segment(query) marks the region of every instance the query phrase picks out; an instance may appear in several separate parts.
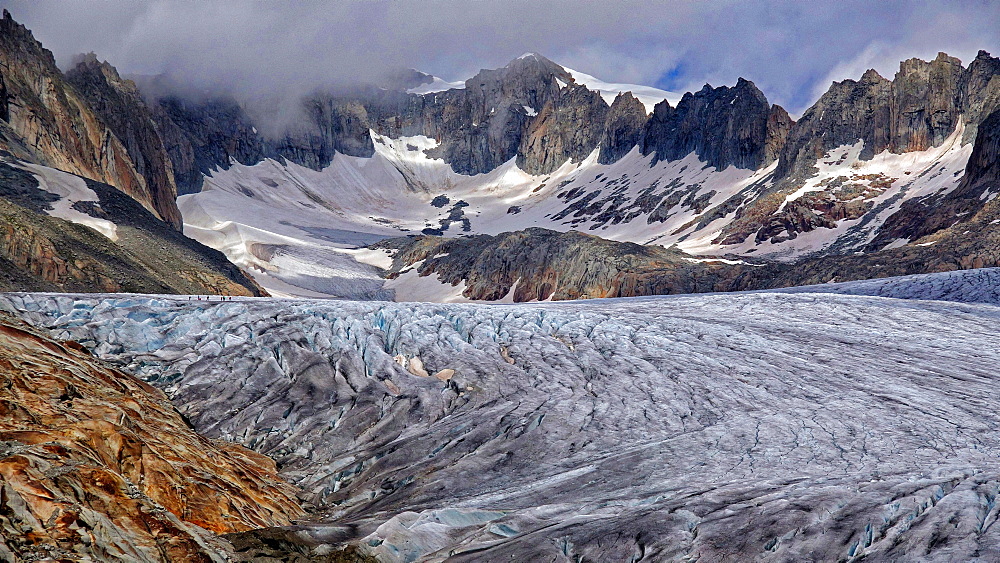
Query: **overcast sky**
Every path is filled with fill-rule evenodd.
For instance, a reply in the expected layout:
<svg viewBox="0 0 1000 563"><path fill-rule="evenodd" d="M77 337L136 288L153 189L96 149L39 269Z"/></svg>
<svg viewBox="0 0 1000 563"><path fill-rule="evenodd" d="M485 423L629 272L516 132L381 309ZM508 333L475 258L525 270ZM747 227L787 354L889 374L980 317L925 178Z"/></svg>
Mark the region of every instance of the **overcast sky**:
<svg viewBox="0 0 1000 563"><path fill-rule="evenodd" d="M233 89L237 94L300 91L353 78L370 78L388 68L413 67L449 80L466 79L481 68L496 68L527 51L540 53L564 65L608 81L646 84L681 92L698 88L705 83L733 85L740 75L755 82L770 99L798 115L836 80L857 77L872 66L890 79L902 58L932 58L941 50L969 62L979 49L1000 53L1000 1L751 1L564 0L416 1L250 1L0 0L16 20L27 25L63 66L77 53L92 51L126 74L171 72L202 87L212 85Z"/></svg>

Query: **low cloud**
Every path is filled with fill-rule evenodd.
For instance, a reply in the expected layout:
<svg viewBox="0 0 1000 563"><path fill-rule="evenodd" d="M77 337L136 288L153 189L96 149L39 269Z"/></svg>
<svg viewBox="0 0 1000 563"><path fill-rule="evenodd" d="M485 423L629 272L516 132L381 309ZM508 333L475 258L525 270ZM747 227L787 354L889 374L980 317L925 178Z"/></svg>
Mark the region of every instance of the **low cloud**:
<svg viewBox="0 0 1000 563"><path fill-rule="evenodd" d="M378 79L394 69L412 67L452 80L468 78L481 68L494 68L527 51L537 51L565 65L609 81L643 83L677 91L695 90L705 83L733 84L740 75L754 81L771 100L798 114L835 80L859 77L868 65L891 77L901 59L916 56L928 58L943 50L968 62L978 49L1000 50L1000 3L985 1L929 2L914 1L768 2L722 1L547 1L368 0L275 2L160 0L137 2L62 0L12 0L0 2L66 65L76 53L92 51L127 74L169 74L198 88L223 90L245 98L292 97L315 89Z"/></svg>

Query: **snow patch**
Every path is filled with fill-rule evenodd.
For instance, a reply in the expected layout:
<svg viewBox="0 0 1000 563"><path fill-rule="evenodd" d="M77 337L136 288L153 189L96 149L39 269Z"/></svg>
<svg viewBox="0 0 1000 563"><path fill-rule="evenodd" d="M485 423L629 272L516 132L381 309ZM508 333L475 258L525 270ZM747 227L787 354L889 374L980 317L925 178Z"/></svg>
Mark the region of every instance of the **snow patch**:
<svg viewBox="0 0 1000 563"><path fill-rule="evenodd" d="M448 82L436 76L432 76L432 82L408 89L406 93L410 94L423 95L441 92L454 89L465 89L465 81Z"/></svg>
<svg viewBox="0 0 1000 563"><path fill-rule="evenodd" d="M674 108L682 98L681 94L652 87L633 84L606 82L587 74L569 68L563 67L574 79L577 83L585 86L589 89L599 92L606 103L610 106L619 94L625 92L630 92L645 106L647 114L651 114L656 104L664 100L668 101Z"/></svg>
<svg viewBox="0 0 1000 563"><path fill-rule="evenodd" d="M62 171L31 163L19 162L15 166L34 174L39 183L39 188L47 192L57 195L60 199L51 203L52 209L45 212L49 215L92 228L113 241L117 241L117 225L111 221L94 217L73 208L74 204L78 202L87 202L99 205L100 201L98 195L88 187L85 180L77 176Z"/></svg>

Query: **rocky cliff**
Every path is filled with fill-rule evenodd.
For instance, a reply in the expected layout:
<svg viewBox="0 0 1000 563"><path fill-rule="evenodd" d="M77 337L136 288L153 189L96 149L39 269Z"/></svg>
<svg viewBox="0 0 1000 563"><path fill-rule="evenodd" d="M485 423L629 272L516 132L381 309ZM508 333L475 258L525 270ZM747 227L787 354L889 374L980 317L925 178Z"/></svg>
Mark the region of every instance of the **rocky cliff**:
<svg viewBox="0 0 1000 563"><path fill-rule="evenodd" d="M642 145L643 154L655 153L657 160L678 160L694 151L708 164L720 169L730 165L740 168L755 169L765 166L774 160L774 146L780 146L792 122L785 111L776 106L773 111L762 92L751 82L740 78L735 87L713 88L707 84L699 92L686 94L675 109L665 101L658 104L644 131Z"/></svg>
<svg viewBox="0 0 1000 563"><path fill-rule="evenodd" d="M288 524L302 513L293 488L279 479L273 462L262 455L222 441L206 439L194 433L162 392L93 358L79 343L56 341L4 314L0 314L0 537L0 561L62 560L183 561L228 561L233 547L213 535Z"/></svg>
<svg viewBox="0 0 1000 563"><path fill-rule="evenodd" d="M773 186L749 203L733 201L739 207L734 221L725 226L717 241L732 244L752 238L757 242L792 237L821 228L831 228L840 219L860 219L874 208L872 201L880 191L903 178L886 176L872 181L847 174L820 190L793 205L782 205L784 199L807 185L820 164L842 165L849 151L833 152L852 145L860 145L857 162L871 161L878 153L897 154L927 150L951 143L956 147L976 141L979 129L991 112L1000 107L1000 60L981 50L975 60L964 68L959 60L942 53L932 61L905 60L891 82L870 69L860 79L837 82L791 127L780 153ZM913 240L953 224L956 211L960 220L981 207L968 197L967 187L953 193L928 194L905 202L885 220L885 227L870 237L867 245L846 247L850 251L877 251L895 240ZM857 190L868 192L852 204L865 206L854 210L846 209L844 202L858 195ZM855 183L855 193L841 190L842 185L860 179L865 185ZM906 182L911 187L921 180ZM837 213L826 212L835 206Z"/></svg>
<svg viewBox="0 0 1000 563"><path fill-rule="evenodd" d="M966 126L962 142L973 141L979 125L1000 101L1000 60L981 50L976 59L965 68L958 59L941 52L932 62L910 59L902 62L892 81L882 77L875 70L869 70L857 81L851 79L835 83L802 117L789 132L788 141L781 153L777 176L782 177L791 174L797 166L810 166L825 152L840 146L864 141L861 159L868 159L885 150L895 153L918 151L941 145L962 122Z"/></svg>
<svg viewBox="0 0 1000 563"><path fill-rule="evenodd" d="M112 185L135 199L163 220L175 221L179 214L171 200L173 191L169 183L151 186L140 172L125 146L112 129L63 76L57 67L51 53L42 46L23 25L16 23L5 9L0 23L0 77L5 95L0 114L6 117L0 131L2 147L16 156ZM129 114L127 108L118 108L124 116ZM155 193L159 189L165 189L166 193Z"/></svg>
<svg viewBox="0 0 1000 563"><path fill-rule="evenodd" d="M72 85L117 138L122 142L138 173L144 178L154 209L162 219L179 230L181 226L181 216L176 204L177 190L171 161L153 121L152 116L133 81L122 79L115 68L106 62L100 62L92 52L84 56L65 76L67 82Z"/></svg>
<svg viewBox="0 0 1000 563"><path fill-rule="evenodd" d="M549 174L567 161L579 162L599 148L601 163L613 163L638 145L645 155L655 151L661 160L679 159L693 151L715 167L755 168L773 162L791 124L786 111L770 104L753 83L741 79L735 87L706 88L682 101L676 110L667 104L650 118L642 104L628 92L609 106L598 92L578 83L568 70L538 54L528 54L499 69L483 70L467 81L464 88L421 95L386 88L359 87L347 92L318 92L301 100L301 115L282 135L266 136L257 132L243 107L221 98L197 102L198 97L169 94L180 86L164 88L166 78L148 79L147 95L164 111L157 112L160 131L165 132L182 194L197 191L201 175L216 167L227 168L231 159L247 164L269 157L286 159L317 170L329 165L335 153L367 157L374 152L368 129L393 138L421 135L435 139L440 145L426 154L446 160L456 172L469 175L488 172L514 158L521 169L533 174Z"/></svg>
<svg viewBox="0 0 1000 563"><path fill-rule="evenodd" d="M192 92L162 76L150 77L134 77L149 108L158 133L171 161L179 196L201 190L203 176L218 168L226 168L234 161L246 164L253 164L270 155L250 118L239 104L231 97ZM177 91L183 91L185 95L177 95Z"/></svg>
<svg viewBox="0 0 1000 563"><path fill-rule="evenodd" d="M627 154L642 141L643 128L647 120L646 107L628 91L617 96L608 111L603 134L600 141L601 150L598 161L604 164L609 164L618 160Z"/></svg>
<svg viewBox="0 0 1000 563"><path fill-rule="evenodd" d="M515 157L522 170L540 174L550 172L568 160L580 161L597 147L603 132L608 107L599 94L578 84L564 68L537 54L528 54L499 69L482 71L465 82L465 88L421 96L409 95L401 104L398 95L387 94L371 103L372 127L381 134L400 135L424 135L438 140L441 145L430 154L448 162L457 173L470 174L487 172Z"/></svg>

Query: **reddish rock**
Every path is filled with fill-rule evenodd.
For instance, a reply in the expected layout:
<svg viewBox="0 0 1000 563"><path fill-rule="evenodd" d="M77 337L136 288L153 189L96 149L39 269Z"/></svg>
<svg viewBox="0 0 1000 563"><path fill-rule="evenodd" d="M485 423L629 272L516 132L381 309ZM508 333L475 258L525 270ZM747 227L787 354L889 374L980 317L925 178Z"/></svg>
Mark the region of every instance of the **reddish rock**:
<svg viewBox="0 0 1000 563"><path fill-rule="evenodd" d="M31 560L45 558L69 560L192 561L224 561L232 547L212 535L288 524L302 513L292 487L278 479L272 460L233 444L209 440L191 431L163 393L94 359L77 344L56 342L11 318L0 315L0 560Z"/></svg>

